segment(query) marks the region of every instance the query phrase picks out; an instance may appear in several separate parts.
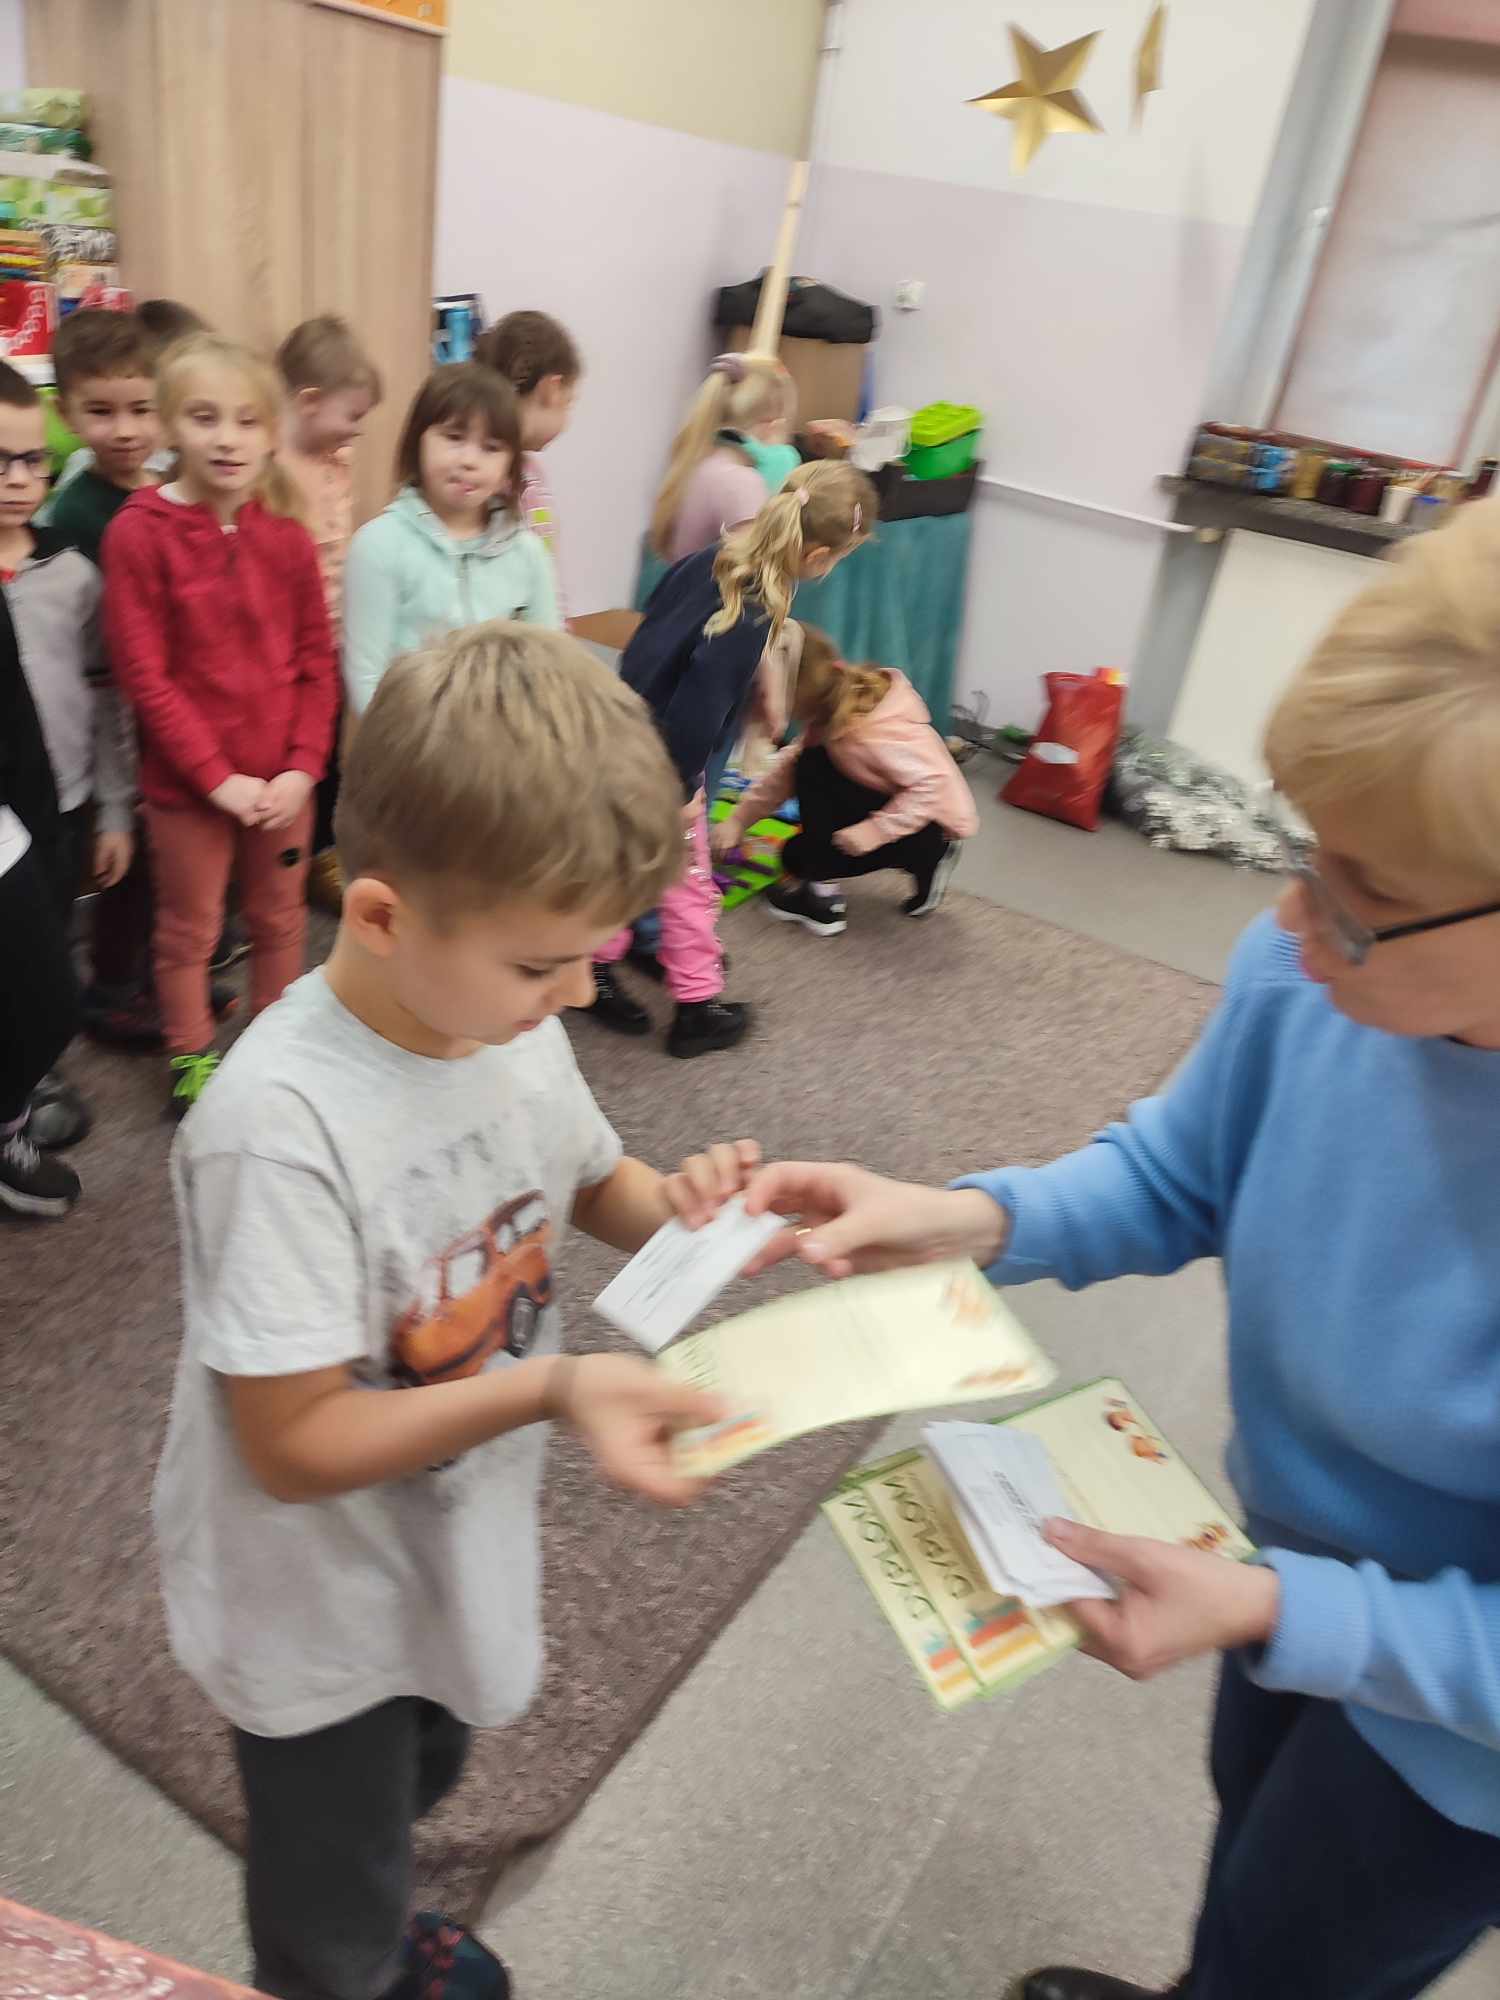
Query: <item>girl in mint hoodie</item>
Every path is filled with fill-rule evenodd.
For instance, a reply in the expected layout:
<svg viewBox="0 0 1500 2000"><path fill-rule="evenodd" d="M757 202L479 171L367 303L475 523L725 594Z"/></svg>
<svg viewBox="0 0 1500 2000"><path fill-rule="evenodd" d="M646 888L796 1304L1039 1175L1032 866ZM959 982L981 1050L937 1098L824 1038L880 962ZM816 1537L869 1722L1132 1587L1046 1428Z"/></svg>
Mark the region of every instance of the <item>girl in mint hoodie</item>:
<svg viewBox="0 0 1500 2000"><path fill-rule="evenodd" d="M522 525L516 500L521 444L519 405L511 385L491 369L465 363L436 368L414 400L397 449L399 492L381 514L363 526L352 540L345 577L342 673L351 712L362 714L386 670L397 657L443 634L499 617L558 628L560 624L551 559L542 541Z"/></svg>

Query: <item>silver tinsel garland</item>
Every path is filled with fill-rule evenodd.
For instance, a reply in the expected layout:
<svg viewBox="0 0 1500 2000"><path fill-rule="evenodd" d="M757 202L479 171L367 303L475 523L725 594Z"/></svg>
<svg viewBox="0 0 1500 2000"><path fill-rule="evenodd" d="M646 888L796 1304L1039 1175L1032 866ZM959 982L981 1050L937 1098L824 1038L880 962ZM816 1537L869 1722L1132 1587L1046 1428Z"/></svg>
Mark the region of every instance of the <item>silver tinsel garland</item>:
<svg viewBox="0 0 1500 2000"><path fill-rule="evenodd" d="M1282 873L1284 850L1274 817L1257 807L1249 786L1172 742L1134 732L1123 739L1115 756L1107 805L1112 812L1145 835L1154 847L1219 855L1237 865L1275 873Z"/></svg>

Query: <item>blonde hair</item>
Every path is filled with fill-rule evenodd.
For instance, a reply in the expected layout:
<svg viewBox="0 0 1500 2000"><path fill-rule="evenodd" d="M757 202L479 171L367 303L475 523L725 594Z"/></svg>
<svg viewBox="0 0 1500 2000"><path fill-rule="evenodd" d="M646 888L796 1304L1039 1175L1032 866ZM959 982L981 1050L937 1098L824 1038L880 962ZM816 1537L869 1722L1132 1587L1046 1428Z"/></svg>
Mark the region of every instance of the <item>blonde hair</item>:
<svg viewBox="0 0 1500 2000"><path fill-rule="evenodd" d="M327 312L302 321L284 338L276 352L276 367L287 390L294 395L308 388L329 394L344 390L364 390L374 405L382 401L383 387L379 371L343 317Z"/></svg>
<svg viewBox="0 0 1500 2000"><path fill-rule="evenodd" d="M875 665L845 663L829 634L816 627L806 626L791 707L792 718L818 730L828 740L844 734L877 708L891 688L890 672Z"/></svg>
<svg viewBox="0 0 1500 2000"><path fill-rule="evenodd" d="M1465 504L1448 524L1407 541L1374 581L1344 610L1288 686L1271 717L1265 739L1265 756L1278 786L1303 810L1362 797L1378 799L1383 817L1405 828L1427 854L1472 875L1500 873L1500 500Z"/></svg>
<svg viewBox="0 0 1500 2000"><path fill-rule="evenodd" d="M674 440L667 468L653 508L650 527L650 544L659 557L668 557L673 529L692 473L715 450L722 430L745 431L758 424L792 414L796 393L784 365L773 356L728 354L718 357L691 403L685 421Z"/></svg>
<svg viewBox="0 0 1500 2000"><path fill-rule="evenodd" d="M838 558L870 534L878 517L878 494L867 476L842 462L819 461L800 466L754 518L725 536L713 568L722 607L705 625L705 636L714 637L733 629L743 615L747 596L760 604L770 620L768 643L775 644L785 623L807 551L822 547Z"/></svg>
<svg viewBox="0 0 1500 2000"><path fill-rule="evenodd" d="M301 503L289 478L277 463L274 454L279 434L280 400L276 376L270 365L246 348L216 333L207 330L187 334L167 348L157 367L156 398L161 424L168 437L190 396L192 379L203 368L216 366L239 373L251 392L249 398L266 426L270 441L269 455L253 494L269 511L305 522Z"/></svg>
<svg viewBox="0 0 1500 2000"><path fill-rule="evenodd" d="M597 911L601 923L621 924L655 903L679 873L683 854L680 786L645 704L576 639L520 622L495 621L462 631L396 662L382 680L357 729L344 765L336 816L336 843L347 876L374 875L414 889L441 921L523 899L557 912Z"/></svg>

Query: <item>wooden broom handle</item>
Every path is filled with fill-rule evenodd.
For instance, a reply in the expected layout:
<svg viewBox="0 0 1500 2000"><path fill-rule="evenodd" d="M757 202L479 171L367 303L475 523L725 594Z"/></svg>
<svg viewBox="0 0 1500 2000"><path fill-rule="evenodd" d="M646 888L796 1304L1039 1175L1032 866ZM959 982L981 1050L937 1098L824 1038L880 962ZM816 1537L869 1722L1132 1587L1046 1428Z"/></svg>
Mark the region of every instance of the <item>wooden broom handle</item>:
<svg viewBox="0 0 1500 2000"><path fill-rule="evenodd" d="M763 279L755 321L747 353L774 357L778 350L787 299L792 263L806 190L809 170L808 161L802 160L793 164L773 262Z"/></svg>

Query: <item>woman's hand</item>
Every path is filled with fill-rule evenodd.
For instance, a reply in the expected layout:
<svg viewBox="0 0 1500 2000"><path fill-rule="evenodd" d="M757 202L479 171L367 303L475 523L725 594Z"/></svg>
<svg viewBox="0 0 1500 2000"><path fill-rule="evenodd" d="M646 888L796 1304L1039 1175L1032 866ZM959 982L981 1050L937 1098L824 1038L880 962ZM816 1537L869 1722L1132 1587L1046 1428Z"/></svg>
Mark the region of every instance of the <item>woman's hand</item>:
<svg viewBox="0 0 1500 2000"><path fill-rule="evenodd" d="M747 1139L736 1142L718 1144L685 1160L677 1172L664 1178L663 1190L674 1214L693 1230L711 1220L730 1199L748 1186L761 1163L761 1148L757 1142Z"/></svg>
<svg viewBox="0 0 1500 2000"><path fill-rule="evenodd" d="M683 1478L673 1467L672 1442L678 1432L719 1422L726 1413L720 1400L675 1380L644 1360L621 1355L593 1354L580 1357L560 1356L553 1369L558 1381L548 1408L587 1443L600 1473L614 1483L664 1505L685 1505L700 1495L704 1482Z"/></svg>
<svg viewBox="0 0 1500 2000"><path fill-rule="evenodd" d="M306 772L290 770L280 774L265 785L260 804L259 823L265 831L281 831L291 826L305 805L313 789L313 780Z"/></svg>
<svg viewBox="0 0 1500 2000"><path fill-rule="evenodd" d="M835 831L832 837L833 843L840 851L851 856L856 854L860 851L857 839L852 838L852 828L844 827Z"/></svg>
<svg viewBox="0 0 1500 2000"><path fill-rule="evenodd" d="M233 774L207 794L209 803L247 827L254 827L262 823L262 811L264 796L268 788L265 781L243 774Z"/></svg>
<svg viewBox="0 0 1500 2000"><path fill-rule="evenodd" d="M129 870L134 852L134 839L128 831L101 831L95 835L92 856L93 881L99 890L106 890L118 884Z"/></svg>
<svg viewBox="0 0 1500 2000"><path fill-rule="evenodd" d="M750 1183L745 1206L752 1216L771 1211L799 1218L799 1228L782 1231L750 1266L747 1275L758 1273L794 1254L833 1277L968 1256L982 1267L994 1263L1003 1249L1010 1226L1006 1214L988 1195L977 1189L937 1189L886 1179L851 1164L782 1162L763 1169Z"/></svg>
<svg viewBox="0 0 1500 2000"><path fill-rule="evenodd" d="M1210 1652L1269 1642L1274 1634L1280 1610L1280 1583L1275 1570L1167 1542L1108 1534L1067 1520L1049 1522L1045 1538L1063 1553L1116 1581L1120 1588L1116 1601L1078 1601L1067 1607L1082 1632L1082 1650L1135 1680L1146 1680L1183 1661Z"/></svg>

